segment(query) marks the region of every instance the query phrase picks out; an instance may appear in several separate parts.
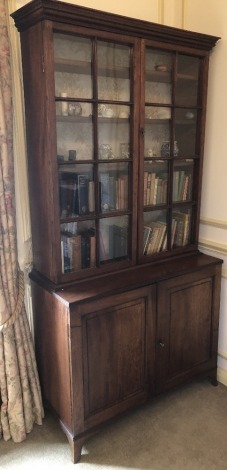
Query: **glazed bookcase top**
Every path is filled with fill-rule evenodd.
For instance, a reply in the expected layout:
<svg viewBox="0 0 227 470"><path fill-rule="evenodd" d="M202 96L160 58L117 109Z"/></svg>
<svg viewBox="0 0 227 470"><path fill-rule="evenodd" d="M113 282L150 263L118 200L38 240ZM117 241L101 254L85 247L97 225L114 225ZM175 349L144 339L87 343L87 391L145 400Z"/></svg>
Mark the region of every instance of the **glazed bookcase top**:
<svg viewBox="0 0 227 470"><path fill-rule="evenodd" d="M12 14L21 39L26 118L26 124L34 270L56 285L81 281L116 272L121 273L139 266L181 258L189 253L198 254L198 234L201 192L209 53L219 38L117 15L54 0L33 0Z"/></svg>
<svg viewBox="0 0 227 470"><path fill-rule="evenodd" d="M153 39L165 43L170 41L173 44L188 47L197 47L202 50L211 50L220 38L215 36L179 29L145 21L105 12L89 8L53 0L34 0L29 3L12 14L14 20L17 28L20 32L25 30L36 23L43 20L47 20L81 26L111 32L116 31L120 34L128 35L133 34L145 38Z"/></svg>

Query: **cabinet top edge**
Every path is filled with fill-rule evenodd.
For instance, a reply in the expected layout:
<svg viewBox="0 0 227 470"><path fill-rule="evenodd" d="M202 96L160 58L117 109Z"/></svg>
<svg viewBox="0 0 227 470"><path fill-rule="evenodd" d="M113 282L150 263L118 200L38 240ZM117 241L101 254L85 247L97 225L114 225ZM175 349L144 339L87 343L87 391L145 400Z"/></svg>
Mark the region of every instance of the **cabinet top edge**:
<svg viewBox="0 0 227 470"><path fill-rule="evenodd" d="M120 34L138 36L142 38L165 42L172 42L178 45L196 48L207 51L213 48L220 37L190 31L133 18L90 8L54 0L34 0L12 13L11 15L19 32L24 31L39 22L46 20L90 28L110 32L117 32Z"/></svg>
<svg viewBox="0 0 227 470"><path fill-rule="evenodd" d="M124 291L148 286L161 281L191 273L206 268L223 265L223 260L199 252L189 256L179 257L179 259L171 260L167 262L144 266L145 265L138 266L134 269L127 270L127 276L125 276L125 272L112 274L98 277L96 279L80 281L71 285L67 285L55 286L46 279L43 278L37 271L33 270L30 274L30 279L41 286L45 289L50 292L67 305L77 304L85 301L98 299L104 296L115 294Z"/></svg>

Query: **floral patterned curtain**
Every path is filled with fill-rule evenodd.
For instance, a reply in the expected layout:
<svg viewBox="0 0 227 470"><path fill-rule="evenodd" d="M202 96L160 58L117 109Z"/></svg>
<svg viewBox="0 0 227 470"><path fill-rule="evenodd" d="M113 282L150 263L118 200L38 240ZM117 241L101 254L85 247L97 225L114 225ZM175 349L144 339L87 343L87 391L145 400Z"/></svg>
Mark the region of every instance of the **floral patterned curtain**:
<svg viewBox="0 0 227 470"><path fill-rule="evenodd" d="M13 117L9 42L6 19L6 0L0 0L0 436L7 440L12 438L14 442L20 442L26 438L26 434L32 430L34 423L42 424L43 412L42 402L36 364L32 340L24 305L24 283L23 274L19 269L17 259L17 248L15 202L13 147Z"/></svg>

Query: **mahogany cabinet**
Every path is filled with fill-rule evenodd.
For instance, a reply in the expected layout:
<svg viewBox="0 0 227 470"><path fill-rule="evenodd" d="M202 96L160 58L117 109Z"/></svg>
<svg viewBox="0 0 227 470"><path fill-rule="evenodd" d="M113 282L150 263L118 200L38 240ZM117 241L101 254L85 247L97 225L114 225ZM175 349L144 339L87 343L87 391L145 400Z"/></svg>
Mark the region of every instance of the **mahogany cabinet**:
<svg viewBox="0 0 227 470"><path fill-rule="evenodd" d="M32 285L34 309L37 359L44 399L56 412L70 443L73 461L77 463L84 442L101 424L127 410L143 403L164 391L198 377L206 376L216 383L219 303L221 275L221 261L201 254L181 260L169 261L162 265L157 274L157 266L148 265L127 273L116 273L107 279L97 279L92 282L88 281L65 287L55 292L34 272L32 276Z"/></svg>
<svg viewBox="0 0 227 470"><path fill-rule="evenodd" d="M57 413L71 445L74 463L78 460L84 440L104 422L162 392L200 375L206 375L216 381L221 260L199 253L198 243L209 54L219 38L99 11L53 0L33 0L12 15L20 33L23 70L33 255L34 264L31 274L35 323L36 353L44 399Z"/></svg>

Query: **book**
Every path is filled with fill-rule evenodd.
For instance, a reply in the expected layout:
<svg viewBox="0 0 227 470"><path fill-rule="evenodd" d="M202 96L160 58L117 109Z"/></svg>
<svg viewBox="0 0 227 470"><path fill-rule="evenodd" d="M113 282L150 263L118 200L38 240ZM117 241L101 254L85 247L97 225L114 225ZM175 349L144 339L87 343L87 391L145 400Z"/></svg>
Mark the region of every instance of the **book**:
<svg viewBox="0 0 227 470"><path fill-rule="evenodd" d="M70 237L71 249L71 253L72 259L71 263L72 269L73 271L77 271L81 269L82 268L81 251L81 235L78 235L71 238Z"/></svg>
<svg viewBox="0 0 227 470"><path fill-rule="evenodd" d="M86 233L85 234L83 233L81 237L81 263L82 269L85 269L90 267L90 240Z"/></svg>
<svg viewBox="0 0 227 470"><path fill-rule="evenodd" d="M183 201L187 200L188 189L189 181L189 176L187 175L185 175L183 188L182 191L182 199Z"/></svg>
<svg viewBox="0 0 227 470"><path fill-rule="evenodd" d="M76 239L76 237L73 238L73 243L75 244L75 248L77 250L78 255L77 260L73 261L76 262L76 268L80 270L80 264L81 262L81 267L82 269L93 268L96 266L96 238L95 229L93 228L88 228L90 229L86 230ZM80 250L80 257L78 252L80 248ZM74 267L75 269L75 265L74 263Z"/></svg>
<svg viewBox="0 0 227 470"><path fill-rule="evenodd" d="M154 204L155 206L157 199L157 190L158 186L159 178L156 174L155 176L154 185L154 191L152 204Z"/></svg>
<svg viewBox="0 0 227 470"><path fill-rule="evenodd" d="M159 233L159 228L152 225L152 231L151 236L148 247L147 248L147 255L151 255L151 254L155 253L155 245L156 245Z"/></svg>
<svg viewBox="0 0 227 470"><path fill-rule="evenodd" d="M155 183L156 173L151 173L151 179L150 190L149 205L153 205L154 203L154 199L155 187Z"/></svg>
<svg viewBox="0 0 227 470"><path fill-rule="evenodd" d="M100 201L101 211L104 212L109 211L110 209L110 178L109 173L101 173L100 176Z"/></svg>
<svg viewBox="0 0 227 470"><path fill-rule="evenodd" d="M174 171L173 176L173 193L172 195L173 201L178 201L179 199L179 185L180 171Z"/></svg>
<svg viewBox="0 0 227 470"><path fill-rule="evenodd" d="M179 177L178 190L177 200L180 201L183 199L183 191L185 179L185 173L184 171L180 171L179 173Z"/></svg>
<svg viewBox="0 0 227 470"><path fill-rule="evenodd" d="M96 266L96 239L95 232L90 232L90 267L93 268Z"/></svg>
<svg viewBox="0 0 227 470"><path fill-rule="evenodd" d="M190 217L191 217L189 213L179 212L173 212L173 221L174 219L176 223L175 238L174 236L173 246L174 246L178 247L187 245L189 237L190 223Z"/></svg>
<svg viewBox="0 0 227 470"><path fill-rule="evenodd" d="M110 250L109 243L109 226L105 224L99 232L99 253L100 261L107 261L110 257L109 248Z"/></svg>
<svg viewBox="0 0 227 470"><path fill-rule="evenodd" d="M89 211L89 179L88 174L84 174L69 172L61 172L60 177L59 185L60 201L60 205L61 217L73 216L87 214ZM92 204L92 199L94 202L94 197L92 198L92 187L94 182L90 181L91 185L90 192L90 204ZM93 193L94 195L94 188Z"/></svg>
<svg viewBox="0 0 227 470"><path fill-rule="evenodd" d="M163 221L159 220L158 221L154 221L149 223L145 226L145 229L147 233L147 237L144 241L144 254L150 255L151 254L159 252L163 250L164 240L166 237L167 224ZM145 238L145 233L144 236Z"/></svg>
<svg viewBox="0 0 227 470"><path fill-rule="evenodd" d="M88 175L84 174L77 174L77 197L75 200L74 210L75 214L83 215L88 213L88 184L89 180L88 179Z"/></svg>
<svg viewBox="0 0 227 470"><path fill-rule="evenodd" d="M122 227L114 224L109 226L109 255L110 259L114 259L118 258L127 257L128 253L128 229L127 225Z"/></svg>
<svg viewBox="0 0 227 470"><path fill-rule="evenodd" d="M128 205L128 179L127 175L123 175L117 179L119 183L118 185L119 195L119 210L126 210Z"/></svg>
<svg viewBox="0 0 227 470"><path fill-rule="evenodd" d="M71 249L69 241L69 239L72 235L69 233L61 233L61 244L62 258L62 262L63 272L65 273L70 272L72 267L71 264L71 260L72 258L71 253Z"/></svg>
<svg viewBox="0 0 227 470"><path fill-rule="evenodd" d="M116 178L114 176L110 176L109 179L109 204L110 210L116 210Z"/></svg>
<svg viewBox="0 0 227 470"><path fill-rule="evenodd" d="M148 173L146 170L144 173L144 206L148 205L147 204L147 185L148 177Z"/></svg>
<svg viewBox="0 0 227 470"><path fill-rule="evenodd" d="M143 254L145 255L147 254L147 250L151 237L152 232L152 228L149 226L144 226L143 241Z"/></svg>

